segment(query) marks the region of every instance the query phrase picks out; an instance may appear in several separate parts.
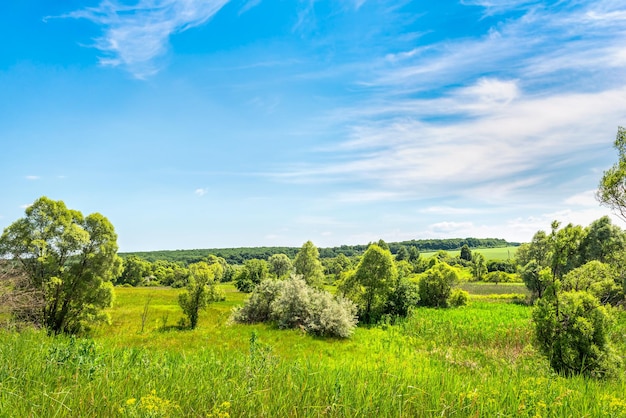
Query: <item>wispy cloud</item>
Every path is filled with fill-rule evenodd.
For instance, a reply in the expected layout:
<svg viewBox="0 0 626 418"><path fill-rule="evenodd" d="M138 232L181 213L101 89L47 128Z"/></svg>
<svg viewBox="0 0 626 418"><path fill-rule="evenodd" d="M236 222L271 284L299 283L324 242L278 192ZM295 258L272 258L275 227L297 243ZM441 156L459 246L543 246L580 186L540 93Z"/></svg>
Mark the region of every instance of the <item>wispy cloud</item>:
<svg viewBox="0 0 626 418"><path fill-rule="evenodd" d="M301 165L282 174L282 180L303 182L322 181L369 184L369 189L385 191L364 193L363 200L389 200L395 197L459 196L490 201L521 201L550 182L558 185L565 173L575 172L602 148L609 147L616 127L626 114L626 27L623 23L625 7L611 0L577 2L554 13L549 7L537 7L537 1L474 1L470 3L495 11L499 8L526 10L519 18L504 20L479 38L418 45L407 52L381 58L361 87L371 95L357 107L338 109L329 119L347 134L339 145L325 149L333 157L325 163ZM360 193L357 189L353 194L357 201Z"/></svg>
<svg viewBox="0 0 626 418"><path fill-rule="evenodd" d="M206 188L197 188L194 192L194 194L200 197L201 197L207 194L209 190Z"/></svg>
<svg viewBox="0 0 626 418"><path fill-rule="evenodd" d="M156 73L159 67L155 60L167 52L170 36L204 24L222 8L229 0L141 0L134 2L110 0L103 0L98 6L72 12L62 17L80 18L87 19L102 27L103 35L95 40L95 47L105 54L99 59L102 65L120 66L128 70L137 78L144 78Z"/></svg>
<svg viewBox="0 0 626 418"><path fill-rule="evenodd" d="M28 180L39 180L40 178L40 176L34 175L28 175L24 177Z"/></svg>

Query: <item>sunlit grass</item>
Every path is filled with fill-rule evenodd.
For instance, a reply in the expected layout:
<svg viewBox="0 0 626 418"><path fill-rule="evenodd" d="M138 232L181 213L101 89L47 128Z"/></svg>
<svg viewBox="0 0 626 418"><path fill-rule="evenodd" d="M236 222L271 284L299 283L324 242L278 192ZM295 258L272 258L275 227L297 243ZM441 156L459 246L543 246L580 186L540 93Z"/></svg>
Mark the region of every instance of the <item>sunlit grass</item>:
<svg viewBox="0 0 626 418"><path fill-rule="evenodd" d="M209 417L221 413L236 417L326 416L348 417L359 416L393 417L436 416L626 416L626 379L600 381L580 377L567 379L555 376L532 345L531 307L472 299L467 307L456 309L416 309L407 320L391 325L357 329L353 337L347 340L314 338L298 330L279 330L270 325L229 324L230 309L246 297L229 285L224 285L229 300L213 304L201 313L197 330L189 331L174 327L182 315L175 299L180 290L161 288L119 288L111 313L113 325L94 329L93 339L51 338L40 332L0 332L0 416L103 416L153 416ZM622 312L616 333L621 336L620 353L625 354L626 317ZM149 299L146 323L141 333L141 316Z"/></svg>

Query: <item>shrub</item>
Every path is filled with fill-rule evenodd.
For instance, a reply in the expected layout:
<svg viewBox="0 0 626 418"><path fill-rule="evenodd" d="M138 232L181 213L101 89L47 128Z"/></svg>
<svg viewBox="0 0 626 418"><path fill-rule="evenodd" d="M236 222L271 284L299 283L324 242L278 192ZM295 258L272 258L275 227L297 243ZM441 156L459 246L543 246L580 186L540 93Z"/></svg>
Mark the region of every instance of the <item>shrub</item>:
<svg viewBox="0 0 626 418"><path fill-rule="evenodd" d="M254 323L271 321L271 304L277 297L280 293L283 287L283 283L277 280L267 279L259 284L252 293L244 305L238 308L233 312L233 318L236 322L245 323Z"/></svg>
<svg viewBox="0 0 626 418"><path fill-rule="evenodd" d="M450 297L448 301L449 305L454 307L458 307L467 305L469 297L469 293L461 289L455 288L457 289L452 290Z"/></svg>
<svg viewBox="0 0 626 418"><path fill-rule="evenodd" d="M458 275L455 270L445 263L441 262L436 264L425 272L419 283L419 290L420 304L432 307L447 307L449 298L451 293L451 288L458 280Z"/></svg>
<svg viewBox="0 0 626 418"><path fill-rule="evenodd" d="M393 291L389 296L385 308L385 314L395 316L401 316L403 317L408 315L410 309L418 305L420 299L419 292L419 287L417 283L413 282L406 278L400 278L397 282Z"/></svg>
<svg viewBox="0 0 626 418"><path fill-rule="evenodd" d="M289 279L284 281L266 280L260 283L243 306L234 310L232 319L241 323L249 323L275 321L280 328L301 328L306 332L316 335L347 338L352 334L357 323L356 314L356 306L350 301L340 297L336 298L326 291L319 290L307 285L304 280L298 277L293 276Z"/></svg>
<svg viewBox="0 0 626 418"><path fill-rule="evenodd" d="M596 297L587 292L576 291L555 293L554 289L550 288L546 293L545 297L539 300L533 312L533 319L536 331L536 337L539 349L548 359L552 368L556 371L567 376L581 374L597 377L602 377L616 374L621 362L615 353L609 338L609 333L613 320L610 309L602 306Z"/></svg>

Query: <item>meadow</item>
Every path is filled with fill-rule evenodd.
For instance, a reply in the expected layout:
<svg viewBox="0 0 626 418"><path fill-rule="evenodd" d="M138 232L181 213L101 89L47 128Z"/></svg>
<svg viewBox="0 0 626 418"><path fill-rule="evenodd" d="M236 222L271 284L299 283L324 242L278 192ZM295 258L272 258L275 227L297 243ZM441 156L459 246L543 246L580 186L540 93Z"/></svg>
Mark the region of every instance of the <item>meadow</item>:
<svg viewBox="0 0 626 418"><path fill-rule="evenodd" d="M213 304L201 314L197 330L179 330L177 324L182 315L176 299L179 291L168 288L116 288L117 299L110 312L113 324L93 329L91 338L49 337L39 331L0 331L0 417L128 416L133 417L235 417L320 416L353 417L482 416L487 417L626 416L626 377L602 381L583 377L565 378L554 374L532 345L531 307L514 303L506 296L524 292L519 285L467 285L471 294L469 306L455 309L417 308L405 321L358 328L352 338L344 340L311 337L298 330L279 330L272 326L231 324L229 320L231 309L246 298L229 284L223 286L228 300ZM626 315L621 311L616 331L621 355L626 354Z"/></svg>
<svg viewBox="0 0 626 418"><path fill-rule="evenodd" d="M476 252L482 254L486 260L506 260L513 259L518 248L518 246L506 246L508 247L486 248L471 248L472 252ZM452 257L458 257L460 254L460 250L450 250L446 252ZM436 251L432 251L426 252L421 252L422 257L428 258L436 254Z"/></svg>

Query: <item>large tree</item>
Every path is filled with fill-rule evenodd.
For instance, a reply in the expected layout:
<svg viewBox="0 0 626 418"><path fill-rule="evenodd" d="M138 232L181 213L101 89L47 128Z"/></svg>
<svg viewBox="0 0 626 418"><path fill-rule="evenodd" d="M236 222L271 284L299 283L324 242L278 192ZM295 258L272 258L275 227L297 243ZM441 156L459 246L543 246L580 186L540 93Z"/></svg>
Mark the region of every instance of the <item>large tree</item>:
<svg viewBox="0 0 626 418"><path fill-rule="evenodd" d="M319 258L319 252L316 246L311 241L307 241L301 248L294 260L294 267L297 274L302 275L303 278L308 285L316 287L322 287L324 276L324 272L322 264Z"/></svg>
<svg viewBox="0 0 626 418"><path fill-rule="evenodd" d="M269 272L274 275L278 278L284 278L289 275L293 268L293 265L289 257L286 254L280 253L272 255L268 258Z"/></svg>
<svg viewBox="0 0 626 418"><path fill-rule="evenodd" d="M383 313L389 297L393 291L396 283L397 275L397 269L390 251L382 248L376 244L371 244L364 254L354 274L348 278L341 288L346 295L356 302L359 308L359 316L361 321L365 323L372 323L379 319Z"/></svg>
<svg viewBox="0 0 626 418"><path fill-rule="evenodd" d="M600 203L612 209L617 215L626 220L626 129L619 126L614 146L618 152L618 162L613 165L609 170L605 171L599 185L599 188L596 196Z"/></svg>
<svg viewBox="0 0 626 418"><path fill-rule="evenodd" d="M113 299L113 287L110 281L119 275L122 261L117 255L117 236L111 223L102 214L94 213L85 217L78 211L68 209L63 201L54 201L46 197L41 197L25 210L26 216L7 227L0 238L0 257L10 258L20 265L27 277L29 287L42 293L44 303L38 313L38 321L52 333L74 333L79 331L89 322L108 320L102 309L110 307Z"/></svg>

